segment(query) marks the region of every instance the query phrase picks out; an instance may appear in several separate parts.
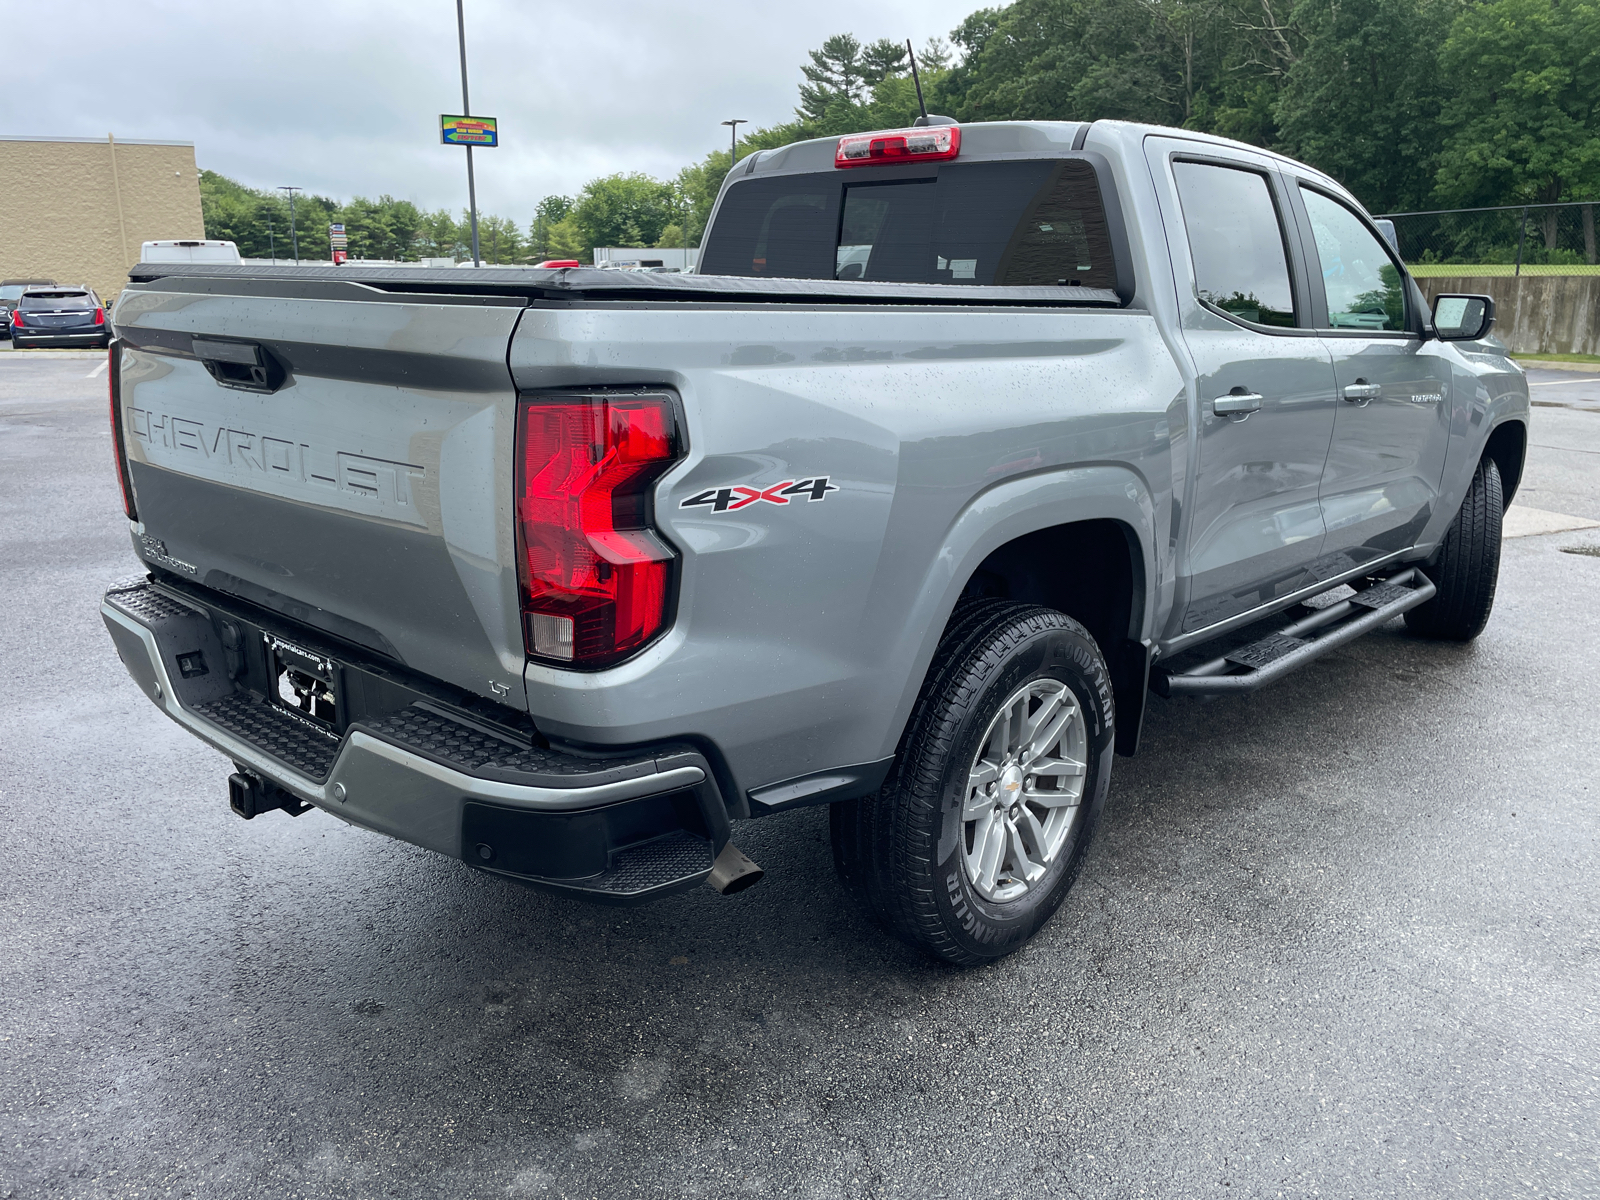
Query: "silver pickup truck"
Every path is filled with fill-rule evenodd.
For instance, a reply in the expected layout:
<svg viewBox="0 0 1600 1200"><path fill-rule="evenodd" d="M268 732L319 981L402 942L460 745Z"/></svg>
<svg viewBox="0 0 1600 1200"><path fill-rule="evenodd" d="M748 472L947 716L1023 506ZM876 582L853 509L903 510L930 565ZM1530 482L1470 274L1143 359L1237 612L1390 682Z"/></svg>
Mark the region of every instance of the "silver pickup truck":
<svg viewBox="0 0 1600 1200"><path fill-rule="evenodd" d="M126 668L162 711L238 764L228 790L240 816L315 808L506 878L595 900L636 901L705 882L731 893L761 876L730 839L732 822L829 803L836 864L847 886L890 932L950 962L979 964L1016 949L1053 913L1079 870L1107 793L1114 753L1134 753L1147 697L1249 692L1398 615L1421 637L1468 640L1483 630L1495 594L1501 516L1522 471L1529 407L1524 376L1489 335L1494 307L1484 296L1424 297L1356 200L1324 174L1265 151L1199 134L1111 122L955 124L937 118L911 129L796 144L743 159L721 190L695 276L597 271L139 265L115 310L110 407L132 544L145 573L108 591L102 614Z"/></svg>

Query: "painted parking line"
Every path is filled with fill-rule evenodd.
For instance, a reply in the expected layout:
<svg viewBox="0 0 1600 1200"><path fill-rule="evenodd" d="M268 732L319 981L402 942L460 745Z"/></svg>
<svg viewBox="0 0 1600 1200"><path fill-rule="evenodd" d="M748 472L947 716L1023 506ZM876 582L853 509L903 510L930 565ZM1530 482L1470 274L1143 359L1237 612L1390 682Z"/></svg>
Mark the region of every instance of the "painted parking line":
<svg viewBox="0 0 1600 1200"><path fill-rule="evenodd" d="M1600 521L1551 512L1519 505L1514 505L1505 511L1503 518L1502 533L1503 538L1513 538L1600 527Z"/></svg>
<svg viewBox="0 0 1600 1200"><path fill-rule="evenodd" d="M96 378L108 369L109 359L103 361L91 372L84 378Z"/></svg>
<svg viewBox="0 0 1600 1200"><path fill-rule="evenodd" d="M1600 376L1595 378L1550 380L1530 382L1528 386L1532 387L1543 386L1567 386L1580 384L1600 382Z"/></svg>

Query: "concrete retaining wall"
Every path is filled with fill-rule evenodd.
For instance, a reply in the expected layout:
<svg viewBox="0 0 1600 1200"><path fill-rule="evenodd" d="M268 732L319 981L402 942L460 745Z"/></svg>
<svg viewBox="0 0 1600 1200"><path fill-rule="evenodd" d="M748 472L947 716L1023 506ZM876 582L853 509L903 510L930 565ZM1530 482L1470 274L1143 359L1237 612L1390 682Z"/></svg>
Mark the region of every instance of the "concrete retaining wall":
<svg viewBox="0 0 1600 1200"><path fill-rule="evenodd" d="M1600 354L1600 275L1570 276L1426 277L1417 281L1430 300L1440 293L1486 294L1495 298L1497 319L1494 333L1516 353Z"/></svg>

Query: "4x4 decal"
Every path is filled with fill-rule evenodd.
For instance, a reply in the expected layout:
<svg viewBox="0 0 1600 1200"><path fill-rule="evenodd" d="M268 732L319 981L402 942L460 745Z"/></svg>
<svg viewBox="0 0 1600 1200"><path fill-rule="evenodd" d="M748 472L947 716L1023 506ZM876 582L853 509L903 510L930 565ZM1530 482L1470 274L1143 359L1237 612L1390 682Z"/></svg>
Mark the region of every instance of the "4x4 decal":
<svg viewBox="0 0 1600 1200"><path fill-rule="evenodd" d="M708 507L718 513L736 510L758 502L786 505L803 497L810 503L824 500L827 493L841 489L829 483L829 476L799 480L786 480L763 489L739 485L708 489L682 501L679 508Z"/></svg>

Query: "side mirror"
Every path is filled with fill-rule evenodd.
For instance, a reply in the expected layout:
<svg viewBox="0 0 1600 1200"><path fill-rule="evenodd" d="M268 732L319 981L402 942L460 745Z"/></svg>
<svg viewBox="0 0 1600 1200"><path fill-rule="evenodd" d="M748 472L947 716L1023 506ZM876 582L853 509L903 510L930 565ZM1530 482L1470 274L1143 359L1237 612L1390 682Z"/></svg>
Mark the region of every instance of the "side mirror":
<svg viewBox="0 0 1600 1200"><path fill-rule="evenodd" d="M1488 335L1495 322L1495 303L1492 297L1485 295L1442 294L1435 297L1433 303L1433 323L1439 340L1478 340Z"/></svg>

